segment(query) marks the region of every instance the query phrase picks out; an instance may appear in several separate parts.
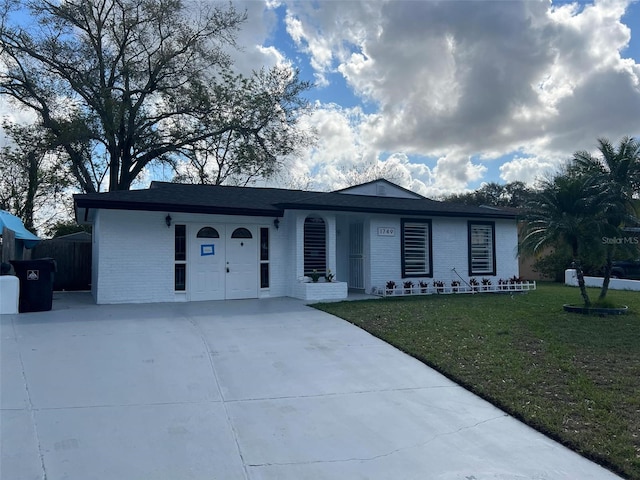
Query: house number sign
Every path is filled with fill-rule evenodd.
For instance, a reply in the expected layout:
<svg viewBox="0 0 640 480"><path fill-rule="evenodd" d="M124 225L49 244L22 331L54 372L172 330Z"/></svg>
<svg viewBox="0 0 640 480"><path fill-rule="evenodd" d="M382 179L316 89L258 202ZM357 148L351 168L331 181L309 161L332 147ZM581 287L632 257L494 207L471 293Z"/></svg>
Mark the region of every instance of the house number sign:
<svg viewBox="0 0 640 480"><path fill-rule="evenodd" d="M395 228L391 227L378 227L378 236L395 236Z"/></svg>

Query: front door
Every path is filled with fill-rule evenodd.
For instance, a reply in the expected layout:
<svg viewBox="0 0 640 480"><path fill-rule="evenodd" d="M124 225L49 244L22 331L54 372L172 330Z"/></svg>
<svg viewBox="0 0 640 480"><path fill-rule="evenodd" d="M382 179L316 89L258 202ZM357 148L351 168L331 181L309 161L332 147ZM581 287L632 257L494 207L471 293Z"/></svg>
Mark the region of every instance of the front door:
<svg viewBox="0 0 640 480"><path fill-rule="evenodd" d="M258 296L258 253L256 233L252 227L231 226L227 226L228 236L226 240L226 299L255 298Z"/></svg>
<svg viewBox="0 0 640 480"><path fill-rule="evenodd" d="M193 233L195 237L191 243L188 269L190 272L188 286L191 300L197 301L208 300L219 300L225 298L225 229L223 225L205 226L196 229Z"/></svg>
<svg viewBox="0 0 640 480"><path fill-rule="evenodd" d="M250 298L258 298L258 262L257 233L254 227L250 227L214 224L214 225L196 227L193 231L194 236L190 252L189 281L190 300L195 301Z"/></svg>

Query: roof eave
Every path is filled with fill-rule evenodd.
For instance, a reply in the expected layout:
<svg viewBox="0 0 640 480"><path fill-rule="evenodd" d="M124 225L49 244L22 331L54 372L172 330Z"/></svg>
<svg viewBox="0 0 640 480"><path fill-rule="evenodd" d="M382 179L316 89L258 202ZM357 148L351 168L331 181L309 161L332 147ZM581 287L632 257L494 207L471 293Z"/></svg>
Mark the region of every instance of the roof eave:
<svg viewBox="0 0 640 480"><path fill-rule="evenodd" d="M457 217L491 218L508 219L516 219L517 215L512 213L491 211L487 212L449 212L426 210L399 209L366 207L340 206L333 206L295 203L297 204L277 204L279 208L294 210L335 211L361 213L373 213L399 215L426 216Z"/></svg>
<svg viewBox="0 0 640 480"><path fill-rule="evenodd" d="M212 214L229 215L260 216L272 216L281 217L285 213L280 209L239 208L231 207L221 207L202 205L182 205L170 203L155 203L139 202L117 201L106 201L91 199L86 199L76 198L76 209L96 209L119 210L142 211L163 211L181 213Z"/></svg>

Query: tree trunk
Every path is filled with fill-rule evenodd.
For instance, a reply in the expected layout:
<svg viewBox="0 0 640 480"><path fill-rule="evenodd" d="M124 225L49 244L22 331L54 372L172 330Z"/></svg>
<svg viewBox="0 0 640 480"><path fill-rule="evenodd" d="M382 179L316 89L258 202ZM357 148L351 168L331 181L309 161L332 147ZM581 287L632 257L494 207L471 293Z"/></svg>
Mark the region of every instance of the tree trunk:
<svg viewBox="0 0 640 480"><path fill-rule="evenodd" d="M612 269L612 253L610 247L607 251L607 255L604 273L603 283L601 289L600 294L598 300L604 300L608 292L610 280Z"/></svg>
<svg viewBox="0 0 640 480"><path fill-rule="evenodd" d="M22 219L24 223L25 228L30 231L34 232L34 220L35 200L37 193L38 187L39 165L37 157L38 153L32 151L27 154L28 167L27 178L27 193L23 207Z"/></svg>
<svg viewBox="0 0 640 480"><path fill-rule="evenodd" d="M574 262L574 267L576 271L576 274L581 295L584 301L584 307L590 307L591 303L587 291L583 272L579 262Z"/></svg>

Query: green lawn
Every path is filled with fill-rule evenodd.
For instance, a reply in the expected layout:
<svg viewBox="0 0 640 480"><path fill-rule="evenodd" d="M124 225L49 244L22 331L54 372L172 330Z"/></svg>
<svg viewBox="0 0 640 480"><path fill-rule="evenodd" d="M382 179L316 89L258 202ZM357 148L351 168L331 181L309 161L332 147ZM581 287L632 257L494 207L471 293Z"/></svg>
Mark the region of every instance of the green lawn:
<svg viewBox="0 0 640 480"><path fill-rule="evenodd" d="M541 283L536 291L520 294L439 295L321 304L316 307L341 317L379 337L426 363L509 413L582 454L628 478L640 479L640 293L611 291L607 297L615 303L628 305L631 313L620 316L601 317L564 313L562 303L581 303L578 289L556 284ZM589 289L592 299L597 297L598 289Z"/></svg>

